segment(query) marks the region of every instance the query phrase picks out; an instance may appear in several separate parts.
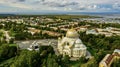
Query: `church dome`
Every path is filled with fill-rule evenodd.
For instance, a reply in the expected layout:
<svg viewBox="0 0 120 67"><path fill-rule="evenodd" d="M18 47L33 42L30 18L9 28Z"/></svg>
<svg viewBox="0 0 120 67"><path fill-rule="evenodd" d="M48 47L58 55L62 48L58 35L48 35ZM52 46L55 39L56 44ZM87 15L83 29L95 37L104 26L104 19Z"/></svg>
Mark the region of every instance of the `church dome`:
<svg viewBox="0 0 120 67"><path fill-rule="evenodd" d="M78 39L74 42L78 44L79 44L83 42L79 39Z"/></svg>
<svg viewBox="0 0 120 67"><path fill-rule="evenodd" d="M75 44L75 48L80 48L80 45L79 44Z"/></svg>
<svg viewBox="0 0 120 67"><path fill-rule="evenodd" d="M67 31L66 36L66 37L73 38L78 38L79 36L79 35L76 30L72 29L71 29Z"/></svg>

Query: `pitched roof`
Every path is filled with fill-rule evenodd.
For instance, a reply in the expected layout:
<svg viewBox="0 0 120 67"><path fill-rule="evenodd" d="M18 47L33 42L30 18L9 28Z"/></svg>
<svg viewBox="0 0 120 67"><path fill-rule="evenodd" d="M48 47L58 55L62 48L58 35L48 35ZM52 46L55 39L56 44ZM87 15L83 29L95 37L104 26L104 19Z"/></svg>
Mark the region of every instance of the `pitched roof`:
<svg viewBox="0 0 120 67"><path fill-rule="evenodd" d="M114 56L115 55L109 55L105 62L108 66L112 60Z"/></svg>

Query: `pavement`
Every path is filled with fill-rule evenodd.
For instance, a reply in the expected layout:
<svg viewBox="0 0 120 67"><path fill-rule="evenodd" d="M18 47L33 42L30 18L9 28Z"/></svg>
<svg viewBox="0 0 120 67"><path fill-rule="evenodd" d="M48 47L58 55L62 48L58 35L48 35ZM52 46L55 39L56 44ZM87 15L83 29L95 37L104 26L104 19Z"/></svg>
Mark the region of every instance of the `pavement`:
<svg viewBox="0 0 120 67"><path fill-rule="evenodd" d="M47 46L51 45L54 49L56 55L59 55L57 48L57 39L43 39L39 40L33 40L19 41L15 41L15 42L19 47L21 49L26 49L30 47L30 44L31 46L33 42L35 42L39 44L41 46Z"/></svg>
<svg viewBox="0 0 120 67"><path fill-rule="evenodd" d="M41 47L42 45L45 46L51 45L55 47L57 46L57 40L53 39L42 39L40 40L32 40L20 41L15 41L15 42L20 48L21 49L26 49L30 47L30 44L31 46L33 42L36 41L36 43L38 43Z"/></svg>

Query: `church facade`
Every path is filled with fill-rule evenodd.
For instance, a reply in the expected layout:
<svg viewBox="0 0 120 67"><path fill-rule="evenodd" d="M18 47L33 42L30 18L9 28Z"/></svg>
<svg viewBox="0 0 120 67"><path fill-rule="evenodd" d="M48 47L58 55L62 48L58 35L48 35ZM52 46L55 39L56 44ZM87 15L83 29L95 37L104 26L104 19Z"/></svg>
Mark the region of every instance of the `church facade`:
<svg viewBox="0 0 120 67"><path fill-rule="evenodd" d="M78 58L81 57L86 56L87 48L82 42L80 38L79 40L79 35L76 30L72 29L68 30L65 37L59 38L58 39L58 46L57 47L60 54L64 55L68 55L70 57L74 57Z"/></svg>

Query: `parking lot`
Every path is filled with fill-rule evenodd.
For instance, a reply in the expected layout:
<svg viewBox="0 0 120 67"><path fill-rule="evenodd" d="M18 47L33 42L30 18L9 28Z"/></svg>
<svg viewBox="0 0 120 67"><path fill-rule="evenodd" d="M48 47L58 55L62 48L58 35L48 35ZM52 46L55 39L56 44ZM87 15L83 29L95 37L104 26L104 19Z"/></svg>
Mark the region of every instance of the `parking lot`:
<svg viewBox="0 0 120 67"><path fill-rule="evenodd" d="M34 41L40 45L41 46L46 46L51 45L55 47L57 47L57 38L56 40L54 39L42 39L40 40L32 40L22 41L18 41L14 42L19 46L20 49L26 49L30 47L30 45L32 45Z"/></svg>

